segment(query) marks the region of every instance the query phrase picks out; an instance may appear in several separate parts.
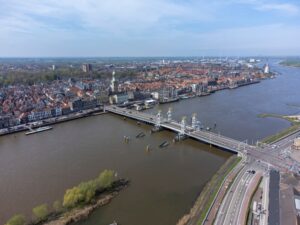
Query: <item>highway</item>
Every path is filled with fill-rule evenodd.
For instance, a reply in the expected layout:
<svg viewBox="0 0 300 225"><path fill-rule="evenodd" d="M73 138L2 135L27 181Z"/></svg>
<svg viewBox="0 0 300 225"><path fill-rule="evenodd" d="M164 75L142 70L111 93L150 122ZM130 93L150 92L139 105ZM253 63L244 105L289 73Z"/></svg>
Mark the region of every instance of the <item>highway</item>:
<svg viewBox="0 0 300 225"><path fill-rule="evenodd" d="M222 202L220 209L218 213L214 224L217 225L223 225L236 224L237 219L238 219L236 215L238 215L237 210L239 212L242 201L243 196L247 188L249 181L253 176L253 174L248 173L246 167L244 167L237 176L227 194Z"/></svg>

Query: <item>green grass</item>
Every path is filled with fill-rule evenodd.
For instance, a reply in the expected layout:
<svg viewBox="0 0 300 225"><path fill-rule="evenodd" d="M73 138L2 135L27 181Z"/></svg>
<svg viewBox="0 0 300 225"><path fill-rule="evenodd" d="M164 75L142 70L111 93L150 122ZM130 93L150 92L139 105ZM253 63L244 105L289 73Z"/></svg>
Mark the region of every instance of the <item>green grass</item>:
<svg viewBox="0 0 300 225"><path fill-rule="evenodd" d="M279 63L282 65L287 66L300 67L300 60L286 60Z"/></svg>
<svg viewBox="0 0 300 225"><path fill-rule="evenodd" d="M296 119L288 117L283 115L275 114L270 114L264 113L266 114L259 114L258 117L261 118L271 118L269 117L283 119L289 121L291 124L291 126L281 131L280 132L265 138L260 142L262 142L268 144L272 143L294 132L300 128L300 121L299 123Z"/></svg>
<svg viewBox="0 0 300 225"><path fill-rule="evenodd" d="M225 172L220 178L218 174L216 174L214 175L209 184L214 186L214 191L211 193L210 194L209 198L204 207L198 220L197 224L200 225L202 224L208 211L217 195L219 189L225 178L229 173L229 172L233 170L237 164L241 161L242 158L241 157L237 157L233 163L228 166L225 170Z"/></svg>
<svg viewBox="0 0 300 225"><path fill-rule="evenodd" d="M260 185L260 182L261 184L263 178L261 176L260 179L251 195L249 205L248 203L247 212L246 224L248 224L247 222L248 222L251 216L251 206L253 202L253 198L258 189Z"/></svg>
<svg viewBox="0 0 300 225"><path fill-rule="evenodd" d="M295 124L288 128L276 134L270 136L263 139L262 142L268 144L272 143L290 134L296 131L300 128L300 123L296 123L298 124Z"/></svg>

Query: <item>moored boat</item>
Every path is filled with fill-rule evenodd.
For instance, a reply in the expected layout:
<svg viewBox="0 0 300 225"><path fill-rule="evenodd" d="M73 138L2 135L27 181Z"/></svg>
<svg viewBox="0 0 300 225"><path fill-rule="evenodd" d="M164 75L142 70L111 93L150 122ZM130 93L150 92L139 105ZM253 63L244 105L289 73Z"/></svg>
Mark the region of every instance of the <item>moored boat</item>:
<svg viewBox="0 0 300 225"><path fill-rule="evenodd" d="M44 127L40 127L36 129L29 129L31 130L25 133L27 135L29 135L45 131L52 129L52 127L50 126L46 126Z"/></svg>

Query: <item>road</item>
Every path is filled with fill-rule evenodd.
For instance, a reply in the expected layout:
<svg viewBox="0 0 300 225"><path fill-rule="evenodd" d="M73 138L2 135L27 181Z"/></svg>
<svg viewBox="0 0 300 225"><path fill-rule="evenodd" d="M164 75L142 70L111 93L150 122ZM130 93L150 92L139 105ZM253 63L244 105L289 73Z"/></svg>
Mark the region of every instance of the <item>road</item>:
<svg viewBox="0 0 300 225"><path fill-rule="evenodd" d="M251 195L255 189L257 183L263 172L252 163L244 167L237 176L222 202L220 209L217 214L216 219L214 225L234 225L243 224L246 218L247 207L251 199L250 200ZM248 172L254 170L257 172L255 174Z"/></svg>

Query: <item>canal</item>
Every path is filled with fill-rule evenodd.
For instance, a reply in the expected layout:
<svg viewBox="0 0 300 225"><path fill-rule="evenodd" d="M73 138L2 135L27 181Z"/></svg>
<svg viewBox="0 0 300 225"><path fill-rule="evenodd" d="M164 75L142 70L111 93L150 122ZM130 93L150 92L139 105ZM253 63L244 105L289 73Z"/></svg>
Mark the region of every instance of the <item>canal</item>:
<svg viewBox="0 0 300 225"><path fill-rule="evenodd" d="M119 177L129 178L132 182L129 188L123 192L108 205L95 211L89 219L78 224L83 225L106 225L115 220L124 225L168 225L174 224L183 214L188 212L193 203L205 184L226 160L230 154L189 139L160 150L157 146L167 139L171 143L174 136L171 132L165 131L150 135L150 127L146 125L137 125L135 121L129 120L124 121L122 117L106 114L56 125L53 130L30 136L26 136L22 133L0 137L0 225L16 213L23 213L30 217L31 209L37 205L44 203L52 204L55 200L62 198L65 190L81 182L96 177L103 169L112 169L118 172ZM289 123L283 120L270 118L266 119L258 118L257 113L271 113L288 114L299 113L300 108L293 105L300 105L300 69L283 67L271 62L271 69L275 69L282 74L278 78L232 90L221 91L206 97L190 99L171 104L161 105L149 111L154 114L159 108L165 113L171 105L174 118L179 120L183 116L190 116L196 112L203 125L213 127L215 122L217 126L214 131L233 138L253 142L289 126ZM131 141L127 144L123 143L123 135L131 136ZM147 135L143 138L138 139L134 137L142 131ZM152 149L150 153L145 152L147 144Z"/></svg>

